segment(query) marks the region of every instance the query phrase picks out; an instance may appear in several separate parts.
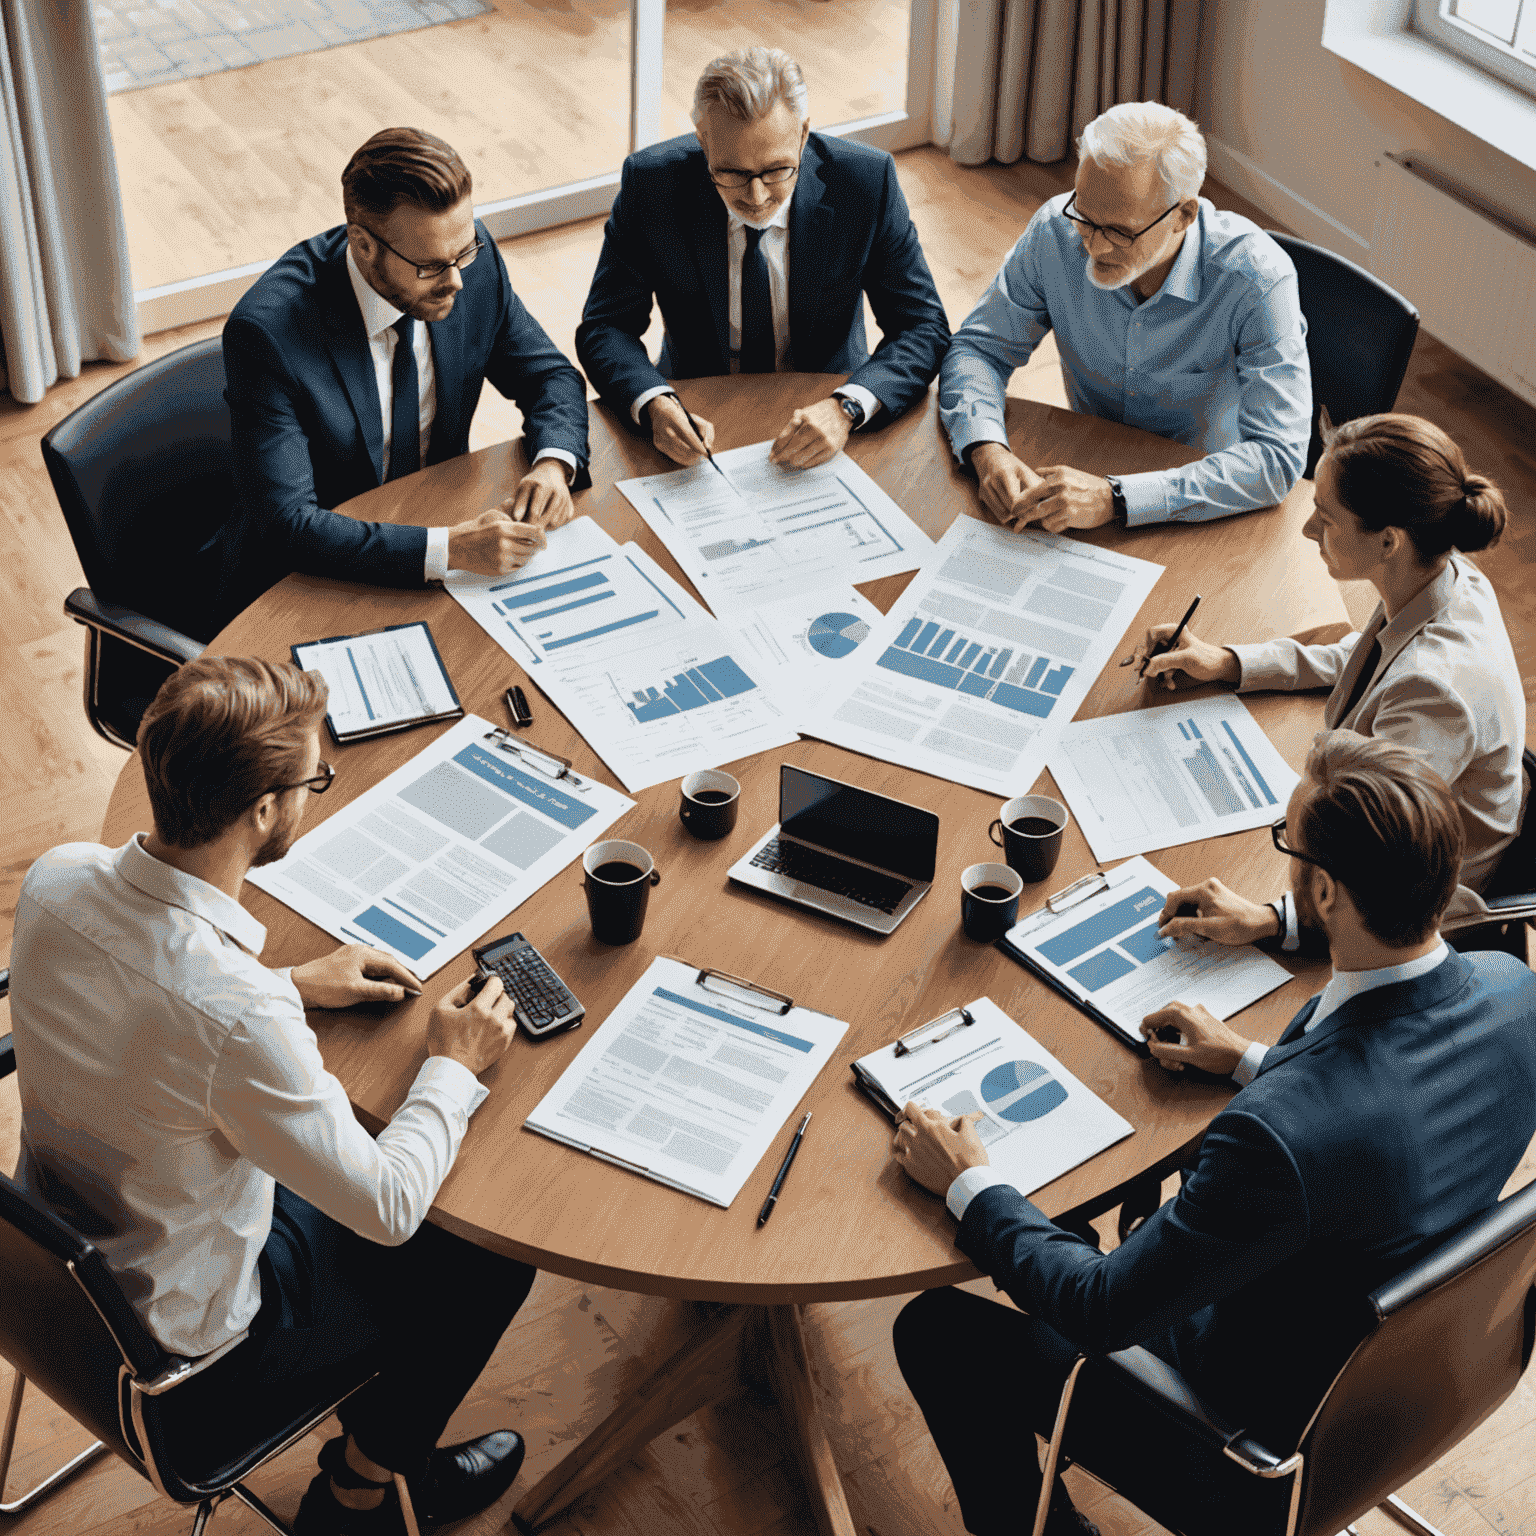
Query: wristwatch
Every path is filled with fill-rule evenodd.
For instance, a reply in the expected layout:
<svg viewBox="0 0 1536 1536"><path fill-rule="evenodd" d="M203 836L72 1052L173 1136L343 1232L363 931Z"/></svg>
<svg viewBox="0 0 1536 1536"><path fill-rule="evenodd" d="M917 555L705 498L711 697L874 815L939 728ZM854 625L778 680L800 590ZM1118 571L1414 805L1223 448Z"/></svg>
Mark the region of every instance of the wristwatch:
<svg viewBox="0 0 1536 1536"><path fill-rule="evenodd" d="M839 405L851 423L851 430L856 430L863 424L866 414L862 405L857 401L845 396L838 396Z"/></svg>
<svg viewBox="0 0 1536 1536"><path fill-rule="evenodd" d="M1105 477L1111 489L1113 516L1116 522L1123 526L1127 525L1128 515L1127 505L1119 477L1110 475Z"/></svg>

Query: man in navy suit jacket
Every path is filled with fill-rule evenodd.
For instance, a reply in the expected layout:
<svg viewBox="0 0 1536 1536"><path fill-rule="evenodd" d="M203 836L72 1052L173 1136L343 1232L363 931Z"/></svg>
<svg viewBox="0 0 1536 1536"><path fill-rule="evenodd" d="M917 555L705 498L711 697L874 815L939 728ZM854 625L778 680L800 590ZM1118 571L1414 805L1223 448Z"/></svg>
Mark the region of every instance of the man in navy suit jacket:
<svg viewBox="0 0 1536 1536"><path fill-rule="evenodd" d="M642 150L627 158L577 337L577 357L606 404L680 464L696 463L713 440L713 424L696 417L702 443L670 388L669 379L789 369L851 376L832 396L794 414L775 440L771 458L790 467L809 467L833 456L857 427L899 415L925 394L948 345L949 328L888 153L810 132L804 77L781 49L752 48L715 59L696 86L693 116L697 131ZM653 365L641 340L650 322L653 299L660 304L665 333L659 364ZM872 357L868 352L862 311L866 291L884 338Z"/></svg>
<svg viewBox="0 0 1536 1536"><path fill-rule="evenodd" d="M929 1292L906 1307L895 1326L897 1357L950 1472L968 1529L982 1536L1021 1529L1039 1494L1030 1429L1049 1435L1060 1389L1074 1357L1138 1344L1173 1365L1209 1408L1286 1455L1364 1330L1366 1294L1428 1250L1442 1233L1493 1204L1536 1131L1536 976L1508 955L1451 953L1435 929L1455 889L1465 831L1453 795L1416 752L1339 731L1319 736L1275 841L1292 859L1297 905L1330 939L1335 974L1270 1049L1250 1044L1203 1010L1175 1002L1143 1023L1153 1055L1166 1066L1232 1074L1245 1085L1211 1124L1179 1192L1108 1255L1054 1224L990 1168L973 1123L908 1105L896 1135L894 1157L959 1218L958 1246L1024 1309L1016 1313L959 1290ZM1274 912L1209 882L1170 895L1163 932L1200 932L1236 943L1274 931ZM1085 1442L1133 1443L1138 1431L1133 1401L1101 1410ZM1060 1494L1046 1528L1054 1535L1093 1528ZM1189 1485L1177 1497L1210 1506L1212 1490ZM1174 918L1179 903L1199 902L1203 917Z"/></svg>
<svg viewBox="0 0 1536 1536"><path fill-rule="evenodd" d="M218 579L213 630L290 571L403 587L442 577L449 568L501 574L523 563L543 544L543 530L572 516L570 490L589 484L585 382L514 294L497 244L473 215L471 175L451 146L417 129L383 129L357 151L342 177L346 223L294 247L269 268L235 307L223 332L238 503L212 551ZM331 510L376 485L467 452L471 420L486 379L521 407L531 469L500 506L455 527L433 528L366 522Z"/></svg>

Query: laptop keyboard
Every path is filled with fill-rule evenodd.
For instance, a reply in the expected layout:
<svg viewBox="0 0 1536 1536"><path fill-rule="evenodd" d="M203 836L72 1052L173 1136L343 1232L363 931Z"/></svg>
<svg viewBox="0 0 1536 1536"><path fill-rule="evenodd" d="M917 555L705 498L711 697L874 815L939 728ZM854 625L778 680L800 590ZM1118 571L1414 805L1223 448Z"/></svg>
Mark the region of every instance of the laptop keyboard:
<svg viewBox="0 0 1536 1536"><path fill-rule="evenodd" d="M815 886L886 914L891 914L912 889L910 882L878 874L834 856L774 837L752 858L752 866Z"/></svg>

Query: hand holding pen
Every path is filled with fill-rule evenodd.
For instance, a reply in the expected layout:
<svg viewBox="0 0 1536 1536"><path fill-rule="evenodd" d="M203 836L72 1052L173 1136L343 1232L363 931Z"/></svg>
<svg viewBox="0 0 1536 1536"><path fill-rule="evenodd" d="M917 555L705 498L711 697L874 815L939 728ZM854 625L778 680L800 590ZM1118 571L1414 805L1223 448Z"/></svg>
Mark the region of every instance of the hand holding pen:
<svg viewBox="0 0 1536 1536"><path fill-rule="evenodd" d="M673 461L688 468L706 457L713 464L712 449L715 428L708 420L693 417L675 394L665 394L653 398L647 405L654 447Z"/></svg>
<svg viewBox="0 0 1536 1536"><path fill-rule="evenodd" d="M1240 680L1240 669L1235 656L1229 649L1200 640L1187 626L1201 600L1197 594L1178 625L1157 625L1149 628L1144 645L1120 665L1127 666L1140 662L1137 680L1162 676L1168 689L1175 688L1174 674L1181 671L1196 683L1214 680L1222 680L1235 683Z"/></svg>

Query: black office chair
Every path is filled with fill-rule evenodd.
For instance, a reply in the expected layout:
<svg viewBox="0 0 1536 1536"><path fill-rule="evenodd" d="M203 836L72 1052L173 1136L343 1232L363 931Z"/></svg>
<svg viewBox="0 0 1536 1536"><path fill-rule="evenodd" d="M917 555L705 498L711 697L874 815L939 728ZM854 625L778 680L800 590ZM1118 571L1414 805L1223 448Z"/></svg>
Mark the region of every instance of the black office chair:
<svg viewBox="0 0 1536 1536"><path fill-rule="evenodd" d="M1522 821L1515 839L1505 851L1484 895L1484 904L1497 916L1490 921L1465 923L1443 930L1446 941L1459 951L1498 950L1511 954L1523 962L1528 961L1527 926L1536 919L1536 798L1536 753L1528 746L1522 752L1524 791Z"/></svg>
<svg viewBox="0 0 1536 1536"><path fill-rule="evenodd" d="M1172 1368L1140 1347L1077 1361L1063 1389L1033 1530L1041 1536L1057 1467L1067 1458L1079 1464L1166 1528L1185 1536L1334 1536L1375 1506L1424 1536L1440 1534L1397 1497L1396 1491L1446 1453L1494 1412L1515 1391L1536 1344L1536 1181L1464 1226L1368 1297L1361 1309L1361 1340L1328 1388L1296 1446L1272 1449L1210 1412ZM1072 1435L1070 1409L1107 1386L1140 1402L1131 1449L1116 1436L1080 1444Z"/></svg>
<svg viewBox="0 0 1536 1536"><path fill-rule="evenodd" d="M143 711L171 670L200 654L212 631L212 541L229 513L234 495L229 423L220 338L214 337L173 352L111 384L42 437L43 456L89 585L69 594L64 612L87 628L85 706L93 727L108 740L131 749Z"/></svg>
<svg viewBox="0 0 1536 1536"><path fill-rule="evenodd" d="M1334 423L1393 409L1419 330L1419 312L1400 294L1358 265L1321 247L1277 231L1268 232L1292 259L1298 273L1300 306L1308 324L1307 346L1312 382L1314 422L1304 475L1310 478L1323 451L1316 413L1323 406Z"/></svg>

